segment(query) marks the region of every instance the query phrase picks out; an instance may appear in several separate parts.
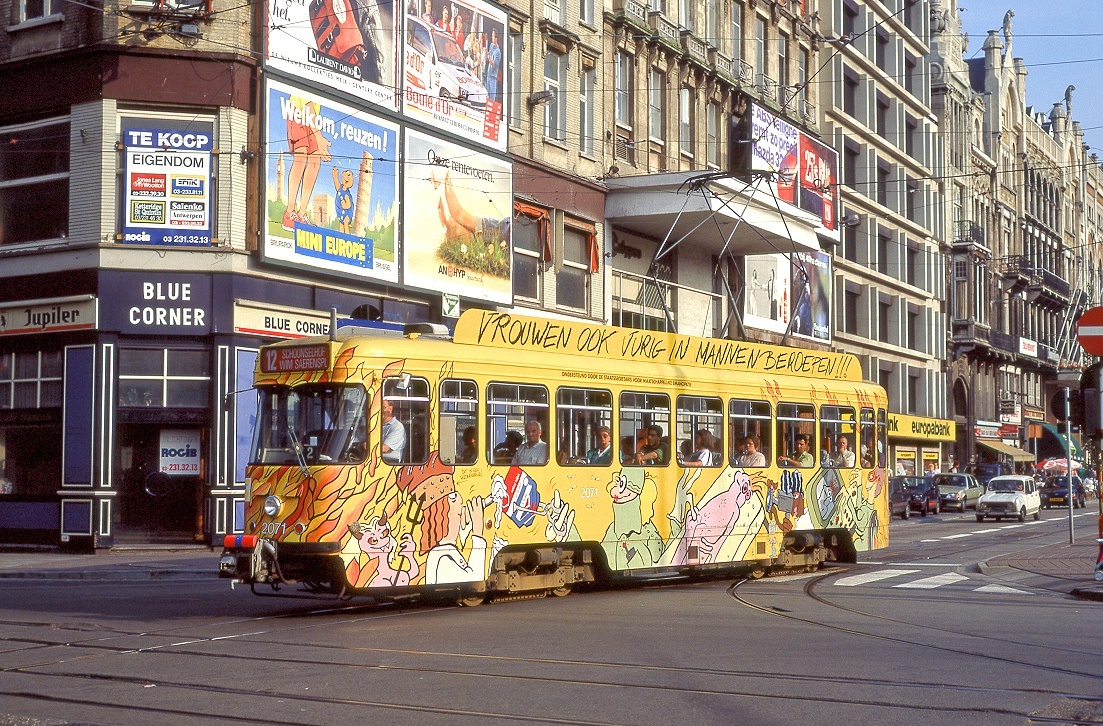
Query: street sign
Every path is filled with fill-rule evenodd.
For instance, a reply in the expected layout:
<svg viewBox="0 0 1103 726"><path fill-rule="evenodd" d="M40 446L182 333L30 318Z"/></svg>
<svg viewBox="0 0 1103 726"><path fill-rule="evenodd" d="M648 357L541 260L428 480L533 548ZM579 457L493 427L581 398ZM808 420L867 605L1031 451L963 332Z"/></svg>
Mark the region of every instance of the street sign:
<svg viewBox="0 0 1103 726"><path fill-rule="evenodd" d="M442 317L458 318L461 312L459 295L446 292L442 294Z"/></svg>
<svg viewBox="0 0 1103 726"><path fill-rule="evenodd" d="M1103 356L1103 307L1093 307L1085 312L1080 318L1077 324L1077 338L1085 351L1096 356Z"/></svg>

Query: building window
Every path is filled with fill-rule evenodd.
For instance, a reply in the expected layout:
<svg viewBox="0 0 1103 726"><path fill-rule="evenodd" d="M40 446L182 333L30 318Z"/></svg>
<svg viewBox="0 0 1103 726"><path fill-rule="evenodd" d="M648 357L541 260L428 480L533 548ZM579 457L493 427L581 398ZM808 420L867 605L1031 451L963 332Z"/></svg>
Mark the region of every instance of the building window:
<svg viewBox="0 0 1103 726"><path fill-rule="evenodd" d="M594 91L596 72L594 68L590 68L583 71L580 77L579 112L580 116L579 127L580 140L579 149L582 154L591 155L594 150Z"/></svg>
<svg viewBox="0 0 1103 726"><path fill-rule="evenodd" d="M890 167L883 163L879 163L877 167L876 202L883 206L888 207L889 203L889 191L891 171Z"/></svg>
<svg viewBox="0 0 1103 726"><path fill-rule="evenodd" d="M510 89L508 104L509 122L511 126L517 127L521 126L522 100L522 61L524 41L522 33L509 33L508 66Z"/></svg>
<svg viewBox="0 0 1103 726"><path fill-rule="evenodd" d="M882 70L887 70L889 46L890 41L888 33L880 28L876 34L875 63Z"/></svg>
<svg viewBox="0 0 1103 726"><path fill-rule="evenodd" d="M560 25L563 25L563 6L560 0L544 0L544 17Z"/></svg>
<svg viewBox="0 0 1103 726"><path fill-rule="evenodd" d="M843 4L843 34L853 40L857 33L859 10L856 4L850 0L845 0Z"/></svg>
<svg viewBox="0 0 1103 726"><path fill-rule="evenodd" d="M615 119L617 123L626 126L631 126L632 121L631 106L632 82L632 57L622 51L618 51L616 59L615 74Z"/></svg>
<svg viewBox="0 0 1103 726"><path fill-rule="evenodd" d="M120 348L118 357L119 367L118 406L127 407L203 408L208 407L210 371L210 355L206 350L156 349L138 349Z"/></svg>
<svg viewBox="0 0 1103 726"><path fill-rule="evenodd" d="M23 409L60 407L62 400L62 380L64 364L62 351L35 352L0 353L0 409Z"/></svg>
<svg viewBox="0 0 1103 726"><path fill-rule="evenodd" d="M512 237L514 250L513 279L514 294L519 297L538 302L542 299L544 247L548 223L546 213L537 210L536 215L543 215L536 219L532 215L521 213L515 214L512 232Z"/></svg>
<svg viewBox="0 0 1103 726"><path fill-rule="evenodd" d="M854 225L849 225L844 227L843 232L843 250L844 258L852 262L858 262L858 228Z"/></svg>
<svg viewBox="0 0 1103 726"><path fill-rule="evenodd" d="M664 101L666 88L665 73L655 69L651 69L649 75L648 108L648 126L650 138L662 141L664 137L663 129L665 120Z"/></svg>
<svg viewBox="0 0 1103 726"><path fill-rule="evenodd" d="M918 331L919 311L917 306L909 304L907 312L906 329L906 347L914 351L920 350L918 346Z"/></svg>
<svg viewBox="0 0 1103 726"><path fill-rule="evenodd" d="M877 271L885 275L889 275L890 263L890 254L891 234L883 229L878 235L877 246L878 244Z"/></svg>
<svg viewBox="0 0 1103 726"><path fill-rule="evenodd" d="M878 329L878 340L883 343L890 343L890 323L892 307L891 301L880 299L879 304Z"/></svg>
<svg viewBox="0 0 1103 726"><path fill-rule="evenodd" d="M844 146L843 163L843 182L852 188L857 189L858 176L857 172L860 152L859 148L847 142Z"/></svg>
<svg viewBox="0 0 1103 726"><path fill-rule="evenodd" d="M890 102L885 96L878 95L876 101L876 116L875 118L876 132L881 138L887 138L888 130Z"/></svg>
<svg viewBox="0 0 1103 726"><path fill-rule="evenodd" d="M695 31L694 4L694 0L679 0L679 19L681 26L691 31Z"/></svg>
<svg viewBox="0 0 1103 726"><path fill-rule="evenodd" d="M590 284L592 232L567 225L563 231L563 263L556 276L557 300L558 305L584 310L588 308Z"/></svg>
<svg viewBox="0 0 1103 726"><path fill-rule="evenodd" d="M843 76L843 111L852 118L856 118L857 110L857 102L859 87L859 79L857 74L849 69L844 69Z"/></svg>
<svg viewBox="0 0 1103 726"><path fill-rule="evenodd" d="M67 238L68 233L70 128L69 119L64 118L0 128L0 242L0 246Z"/></svg>
<svg viewBox="0 0 1103 726"><path fill-rule="evenodd" d="M789 71L788 67L789 59L789 36L782 32L779 32L778 41L778 79L780 86L784 88L789 85ZM788 96L782 99L787 100Z"/></svg>
<svg viewBox="0 0 1103 726"><path fill-rule="evenodd" d="M766 50L767 22L765 18L756 15L754 43L755 41L755 56L756 70L759 75L767 75L766 58Z"/></svg>
<svg viewBox="0 0 1103 726"><path fill-rule="evenodd" d="M46 17L60 13L61 0L20 0L19 5L19 15L18 22L21 22Z"/></svg>
<svg viewBox="0 0 1103 726"><path fill-rule="evenodd" d="M858 332L858 314L860 295L857 291L846 290L844 294L844 331L855 336Z"/></svg>
<svg viewBox="0 0 1103 726"><path fill-rule="evenodd" d="M707 163L710 167L719 168L720 164L720 144L721 112L719 104L710 101L707 106L706 129L706 142L707 146L706 151L706 159Z"/></svg>
<svg viewBox="0 0 1103 726"><path fill-rule="evenodd" d="M734 0L731 4L731 55L733 60L738 66L738 61L742 59L742 37L743 11L742 0Z"/></svg>
<svg viewBox="0 0 1103 726"><path fill-rule="evenodd" d="M914 372L909 371L907 386L907 409L908 413L913 414L917 413L918 405L918 394L920 377L918 372Z"/></svg>
<svg viewBox="0 0 1103 726"><path fill-rule="evenodd" d="M544 90L552 91L554 97L552 101L545 105L545 137L560 141L566 140L566 75L567 55L548 49L544 59Z"/></svg>
<svg viewBox="0 0 1103 726"><path fill-rule="evenodd" d="M694 90L688 87L681 87L679 94L679 147L682 153L692 156L694 149L694 122L693 115L694 107L693 100Z"/></svg>
<svg viewBox="0 0 1103 726"><path fill-rule="evenodd" d="M579 21L584 24L593 25L594 23L594 0L580 0Z"/></svg>
<svg viewBox="0 0 1103 726"><path fill-rule="evenodd" d="M919 282L918 269L919 264L920 250L913 244L909 244L906 249L907 261L906 279L907 283L913 286L918 286Z"/></svg>

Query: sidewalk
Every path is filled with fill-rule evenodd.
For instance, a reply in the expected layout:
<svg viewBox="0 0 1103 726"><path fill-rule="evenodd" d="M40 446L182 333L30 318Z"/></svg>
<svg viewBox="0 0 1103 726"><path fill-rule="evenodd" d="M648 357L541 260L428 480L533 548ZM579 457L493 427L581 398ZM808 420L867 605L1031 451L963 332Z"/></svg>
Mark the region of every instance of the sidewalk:
<svg viewBox="0 0 1103 726"><path fill-rule="evenodd" d="M1067 593L1082 599L1094 600L1103 602L1103 582L1097 582L1093 576L1098 554L1095 527L1089 529L1085 527L1079 530L1074 544L1065 543L1049 545L1000 556L979 563L979 569L983 574L1009 581Z"/></svg>
<svg viewBox="0 0 1103 726"><path fill-rule="evenodd" d="M74 554L62 552L56 548L7 546L0 547L0 579L62 579L85 580L152 579L202 579L218 577L218 560L221 550L199 545L141 545L137 546L120 546L93 554Z"/></svg>

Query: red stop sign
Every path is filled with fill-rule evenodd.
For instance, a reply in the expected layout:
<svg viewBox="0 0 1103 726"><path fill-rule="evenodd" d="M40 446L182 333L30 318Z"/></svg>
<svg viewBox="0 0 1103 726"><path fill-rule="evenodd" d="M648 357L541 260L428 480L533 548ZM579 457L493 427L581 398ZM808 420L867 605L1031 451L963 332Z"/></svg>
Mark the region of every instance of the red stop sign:
<svg viewBox="0 0 1103 726"><path fill-rule="evenodd" d="M1088 310L1082 315L1077 324L1077 337L1084 350L1096 356L1103 356L1103 307L1095 307Z"/></svg>

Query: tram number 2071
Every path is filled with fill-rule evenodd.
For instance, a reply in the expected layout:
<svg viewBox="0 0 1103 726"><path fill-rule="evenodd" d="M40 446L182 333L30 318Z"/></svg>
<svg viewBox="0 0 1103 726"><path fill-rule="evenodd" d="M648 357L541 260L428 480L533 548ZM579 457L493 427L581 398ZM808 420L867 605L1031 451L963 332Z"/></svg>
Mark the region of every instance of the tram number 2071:
<svg viewBox="0 0 1103 726"><path fill-rule="evenodd" d="M295 532L301 534L306 531L306 524L300 523L291 524L287 522L266 522L261 525L260 536L265 537L276 537L291 532Z"/></svg>

